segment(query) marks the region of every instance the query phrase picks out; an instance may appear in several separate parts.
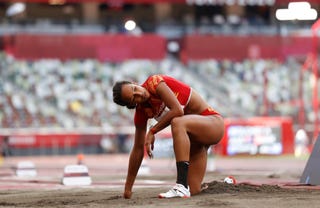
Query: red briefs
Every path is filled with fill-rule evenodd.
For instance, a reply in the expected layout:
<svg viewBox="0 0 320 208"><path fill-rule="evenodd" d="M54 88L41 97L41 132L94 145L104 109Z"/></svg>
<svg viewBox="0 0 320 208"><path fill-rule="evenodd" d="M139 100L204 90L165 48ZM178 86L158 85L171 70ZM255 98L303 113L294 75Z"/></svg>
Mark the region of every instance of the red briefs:
<svg viewBox="0 0 320 208"><path fill-rule="evenodd" d="M212 115L221 115L212 108L210 107L206 109L199 115L205 115L203 116Z"/></svg>

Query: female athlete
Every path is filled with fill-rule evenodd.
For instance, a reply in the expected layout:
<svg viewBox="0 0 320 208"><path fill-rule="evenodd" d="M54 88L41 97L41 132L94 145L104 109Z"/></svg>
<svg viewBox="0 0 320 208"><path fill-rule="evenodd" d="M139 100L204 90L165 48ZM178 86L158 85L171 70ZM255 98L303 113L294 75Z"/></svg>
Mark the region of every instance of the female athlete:
<svg viewBox="0 0 320 208"><path fill-rule="evenodd" d="M207 151L210 145L215 145L221 140L224 134L224 122L222 116L207 103L196 91L186 84L174 78L164 75L152 75L141 85L127 81L117 81L113 87L113 101L119 105L124 106L130 109L135 109L134 121L135 131L134 144L130 154L127 176L124 191L123 198L131 198L132 194L132 188L142 161L144 156L145 149L151 159L154 146L155 136L158 132L171 125L171 131L176 162L177 174L176 185L167 192L159 194L159 198L169 198L178 197L187 198L193 195L200 193L202 181L205 175L207 160ZM147 131L147 121L152 118L156 119L157 123Z"/></svg>

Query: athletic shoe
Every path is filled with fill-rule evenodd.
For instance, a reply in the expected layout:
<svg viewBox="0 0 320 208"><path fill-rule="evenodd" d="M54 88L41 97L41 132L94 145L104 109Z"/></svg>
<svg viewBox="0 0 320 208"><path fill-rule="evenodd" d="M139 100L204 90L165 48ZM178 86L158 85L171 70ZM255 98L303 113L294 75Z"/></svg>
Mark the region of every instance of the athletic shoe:
<svg viewBox="0 0 320 208"><path fill-rule="evenodd" d="M184 185L180 184L176 184L174 187L167 192L165 193L161 193L157 196L160 198L171 198L178 197L185 198L189 198L191 194L190 193L189 186L187 190L187 187L186 189Z"/></svg>

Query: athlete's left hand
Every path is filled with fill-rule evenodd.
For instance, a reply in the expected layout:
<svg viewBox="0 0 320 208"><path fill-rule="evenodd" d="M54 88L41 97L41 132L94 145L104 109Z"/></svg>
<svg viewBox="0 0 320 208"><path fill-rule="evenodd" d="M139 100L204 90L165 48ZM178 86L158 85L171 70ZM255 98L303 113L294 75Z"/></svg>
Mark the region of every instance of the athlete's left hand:
<svg viewBox="0 0 320 208"><path fill-rule="evenodd" d="M154 144L155 138L154 134L150 131L149 131L146 136L145 143L146 150L149 157L151 160L153 157L153 156L152 152L154 148Z"/></svg>

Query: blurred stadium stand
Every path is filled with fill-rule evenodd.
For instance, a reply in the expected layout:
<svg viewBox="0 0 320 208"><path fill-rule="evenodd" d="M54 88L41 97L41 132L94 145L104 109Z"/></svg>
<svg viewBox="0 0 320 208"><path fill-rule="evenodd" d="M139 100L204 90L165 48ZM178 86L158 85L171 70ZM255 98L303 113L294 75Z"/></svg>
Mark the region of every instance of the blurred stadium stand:
<svg viewBox="0 0 320 208"><path fill-rule="evenodd" d="M101 142L103 137L115 137L116 132L131 133L132 121L132 112L124 108L120 108L113 103L111 89L115 80L128 79L141 83L150 74L161 73L177 77L188 83L202 94L212 106L216 108L226 117L280 116L293 118L295 130L300 128L301 98L304 102L304 117L303 124L308 132L312 132L315 117L312 106L312 94L313 74L307 69L301 78L300 72L307 55L312 49L312 40L310 27L315 21L291 21L279 22L274 18L275 9L287 7L288 0L244 0L237 4L227 4L228 1L206 1L178 0L174 1L156 0L136 1L132 0L118 1L98 1L86 2L79 0L68 0L54 1L34 0L26 2L26 11L13 16L6 16L6 10L13 4L9 1L0 1L0 15L4 17L0 21L0 46L2 51L0 58L0 136L11 136L11 142L16 140L18 131L37 134L73 132L92 135L73 145L73 138L55 135L56 141L49 144L36 144L42 148L30 151L25 149L12 153L17 155L34 154L75 154L79 148L90 153L102 153L101 146L108 145L107 152L115 152L111 144ZM134 19L142 30L142 35L130 35L123 27L123 22L129 18ZM166 48L169 41L176 41L179 45L178 51L172 52ZM318 1L309 1L319 12L320 5ZM62 148L66 145L63 140L70 143L67 150ZM87 144L85 139L91 140L93 145ZM94 134L101 134L93 140ZM52 145L58 147L52 152ZM303 97L299 92L303 88Z"/></svg>

